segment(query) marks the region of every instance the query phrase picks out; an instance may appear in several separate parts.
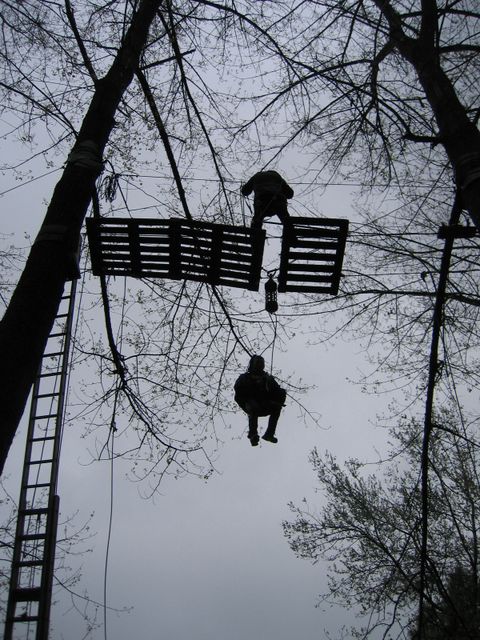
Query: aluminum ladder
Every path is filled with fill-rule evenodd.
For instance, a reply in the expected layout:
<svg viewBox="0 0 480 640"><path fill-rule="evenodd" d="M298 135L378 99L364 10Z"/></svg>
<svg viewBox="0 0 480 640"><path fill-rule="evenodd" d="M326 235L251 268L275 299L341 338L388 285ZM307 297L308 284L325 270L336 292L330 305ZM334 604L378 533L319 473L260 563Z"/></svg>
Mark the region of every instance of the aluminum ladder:
<svg viewBox="0 0 480 640"><path fill-rule="evenodd" d="M67 385L69 355L75 303L76 279L67 283L41 362L38 374L33 386L24 462L19 501L4 636L4 640L48 640L50 612L59 506L59 498L56 494L63 425L64 404Z"/></svg>

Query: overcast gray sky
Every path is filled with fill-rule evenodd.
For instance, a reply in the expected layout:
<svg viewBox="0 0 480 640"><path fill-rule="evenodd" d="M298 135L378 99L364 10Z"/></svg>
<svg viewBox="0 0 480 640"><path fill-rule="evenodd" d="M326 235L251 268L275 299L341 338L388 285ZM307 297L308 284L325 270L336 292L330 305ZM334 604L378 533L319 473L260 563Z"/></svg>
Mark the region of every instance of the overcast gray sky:
<svg viewBox="0 0 480 640"><path fill-rule="evenodd" d="M310 640L324 637L324 629L332 631L352 621L352 614L334 608L326 611L315 608L316 597L325 586L325 567L296 559L282 535L281 521L289 516L287 501L299 501L304 495L320 505L322 497L314 494L315 479L306 458L313 447L334 452L341 459L351 456L375 458L373 446L382 446L385 434L369 422L385 405L385 399L361 395L359 387L346 382L366 365L358 344L341 341L328 345L308 346L312 322L306 320L302 330L283 353L275 353L275 368L300 376L318 388L297 398L312 412L321 414L320 427L303 424L297 405L290 399L279 423L277 446L262 442L258 449L251 448L246 437L246 419L240 412L223 416L228 429L218 420L219 435L225 443L216 462L217 473L206 482L194 478L166 479L158 496L148 501L139 496L143 488L126 479L129 463L116 460L114 467L113 520L108 567L107 604L114 608L132 608L128 613L107 613L107 637L123 640L138 636L145 640L201 640L227 638L231 640L289 640L293 637ZM85 590L92 599L103 602L104 571L110 503L110 463L104 462L91 463L92 440L84 439L78 425L68 423L64 437L59 489L63 519L78 511L76 522L81 523L93 512L91 527L97 534L88 545L94 551L71 561L82 565L82 576L74 591L81 593ZM3 197L4 230L16 232L15 244L21 244L24 231L34 236L45 210L38 199L48 198L54 177L50 177ZM57 589L52 615L54 639L78 640L86 631L78 613L69 604L68 594ZM17 496L24 437L20 433L7 465L8 487ZM349 194L346 188L343 203L336 192L334 205L325 193L318 210L342 209L340 216L348 209ZM102 625L92 633L92 638L103 638ZM102 610L97 611L97 622L103 622ZM292 205L301 208L300 200Z"/></svg>

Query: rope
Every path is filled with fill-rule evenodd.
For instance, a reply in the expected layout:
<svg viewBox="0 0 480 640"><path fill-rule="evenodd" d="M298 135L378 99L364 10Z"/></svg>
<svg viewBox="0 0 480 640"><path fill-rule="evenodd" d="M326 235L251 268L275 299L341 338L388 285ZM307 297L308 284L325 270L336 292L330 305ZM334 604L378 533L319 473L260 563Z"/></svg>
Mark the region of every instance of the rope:
<svg viewBox="0 0 480 640"><path fill-rule="evenodd" d="M115 423L116 410L118 395L120 391L120 387L117 387L114 398L114 405L112 411L109 439L111 438L110 471L110 501L109 518L104 567L103 603L104 636L104 640L107 640L107 609L109 608L107 605L107 592L108 572L109 558L113 519L114 485L114 441L115 433L117 429ZM108 447L108 440L107 442L107 449Z"/></svg>
<svg viewBox="0 0 480 640"><path fill-rule="evenodd" d="M67 165L74 165L100 174L103 169L104 165L99 147L93 140L85 140L75 145L67 158Z"/></svg>
<svg viewBox="0 0 480 640"><path fill-rule="evenodd" d="M273 376L273 366L274 356L275 346L277 334L278 320L278 318L275 314L274 321L274 335L272 344L271 357L270 368L270 372Z"/></svg>

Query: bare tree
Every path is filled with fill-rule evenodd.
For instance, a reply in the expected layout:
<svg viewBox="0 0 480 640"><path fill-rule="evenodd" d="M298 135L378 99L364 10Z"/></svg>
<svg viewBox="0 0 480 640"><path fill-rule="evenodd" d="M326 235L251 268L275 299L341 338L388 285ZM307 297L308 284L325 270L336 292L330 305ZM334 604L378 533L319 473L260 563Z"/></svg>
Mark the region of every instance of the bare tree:
<svg viewBox="0 0 480 640"><path fill-rule="evenodd" d="M326 503L318 506L291 505L295 518L284 523L284 531L294 552L300 557L316 562L327 561L328 589L320 598L320 603L334 601L350 608L354 605L368 621L352 632L354 637L371 637L398 638L407 637L416 629L419 588L419 561L421 550L421 497L418 464L422 442L422 425L405 417L392 431L392 449L377 474L369 474L359 460L348 460L344 467L330 454L322 456L315 450L310 458ZM451 581L459 570L466 574L478 590L478 478L479 466L478 447L471 438L476 429L476 421L469 424L455 412L441 411L436 417L437 428L432 436L430 459L432 473L429 504L430 534L428 549L428 589L426 593L428 616L428 628L441 627L447 616L465 634L457 637L474 637L478 632L466 606L458 606L458 599L452 599Z"/></svg>
<svg viewBox="0 0 480 640"><path fill-rule="evenodd" d="M265 116L270 122L272 110L277 109L292 126L283 129L277 148L284 148L296 140L302 140L302 150L309 149L313 166L308 174L312 182L316 171L323 169L332 176L342 167L372 182L398 181L407 190L422 177L422 172L430 173L432 161L449 168L462 191L464 202L474 222L478 227L478 158L480 139L477 127L479 99L477 82L479 61L478 23L479 17L475 1L465 0L458 2L428 0L409 0L400 2L370 1L298 3L292 10L289 22L276 25L290 65L281 87L264 87L270 91L251 122L259 126ZM421 151L413 151L417 164L412 163L411 150L419 146Z"/></svg>
<svg viewBox="0 0 480 640"><path fill-rule="evenodd" d="M102 156L114 123L114 115L125 91L132 79L142 51L147 41L150 26L160 5L158 1L143 0L133 15L131 24L108 72L101 80L97 80L94 96L77 136L75 145L61 179L58 183L38 237L33 246L25 268L0 325L0 347L4 364L1 384L5 400L2 418L0 465L2 469L14 434L20 418L60 301L66 279L75 276L74 258L78 250L81 226L92 197L96 180L102 169Z"/></svg>
<svg viewBox="0 0 480 640"><path fill-rule="evenodd" d="M371 339L383 348L387 335L391 344L378 362L408 380L419 380L430 306L441 247L433 238L438 228L439 210L448 211L452 190L444 174L448 162L432 108L411 63L395 44L399 33L392 26L395 16L386 3L300 3L292 8L285 3L232 5L205 1L162 4L132 72L138 81L130 84L118 106L106 153L106 175L96 205L101 214L120 211L133 216L138 202L130 193L145 191L151 203L149 211L162 215L192 215L192 165L205 149L218 185L205 191L195 216L213 220L240 221L237 178L228 162L233 150L259 148L259 158L266 153L261 138L248 139L249 130L258 135L262 119L268 118L270 155L298 140L308 143L315 158L328 164L330 176L346 161L349 169L362 162L361 181L368 185L380 178L399 187L394 197L409 206L380 219L368 210L361 213L364 222L352 228L341 294L335 306L312 298L300 299L289 305L295 315L338 312L341 326L377 328ZM111 415L112 404L125 402L142 435L140 424L162 451L172 453L177 445L189 451L201 447L199 440L159 438L173 408L193 400L205 425L225 399L221 377L253 350L272 341L272 326L253 319L226 294L203 287L146 282L140 290L132 286L132 304L161 315L163 329L126 316L119 299L118 318L124 327L132 326L128 349L115 344L121 328L114 322L109 331L108 348L97 340L94 346L82 343L83 352L95 354L102 374L113 368L120 377L120 383L110 377L97 398ZM82 128L80 110L94 104L114 59L120 58L136 15L129 5L101 4L94 10L81 2L58 5L30 2L28 10L5 1L2 85L8 109L16 111L23 136L29 141L35 122L57 132L51 138L59 153ZM432 46L437 47L441 70L462 98L467 119L475 120L477 55L474 24L478 17L468 3L447 4L425 14L424 25L437 20L439 36ZM478 297L471 257L477 243L464 242L466 254L458 255L471 271L460 266L449 296L452 318L467 317L461 338L467 344L475 323ZM140 183L151 178L140 174L140 151L153 149L162 142L162 161L150 166L172 176L167 188L154 192ZM399 7L400 26L426 50L429 41L420 15L429 8L412 1ZM226 42L236 42L235 83L223 85L230 98L224 101L209 81L209 60L215 53L218 73L227 75ZM32 298L28 325L15 324L19 332L38 333L40 325L32 311L45 306ZM43 46L63 60L57 71L46 65L35 67ZM71 261L84 213L78 215L63 260ZM282 142L277 145L270 115L276 107L280 115ZM108 325L113 323L107 307L115 308L104 283L102 292ZM48 74L58 74L64 83L57 95ZM214 384L207 388L201 371L215 372ZM244 117L239 107L248 102L257 115ZM92 164L82 167L93 186L96 174ZM424 238L414 238L409 231L415 219ZM80 159L75 150L66 167L67 174ZM41 232L34 255L48 237ZM425 212L421 204L435 205L435 213ZM459 346L456 352L460 362L467 352ZM425 190L418 187L418 175L425 177ZM25 347L30 364L35 350ZM286 314L280 330L289 331ZM252 91L247 81L252 75L256 78ZM23 361L11 350L17 366ZM25 117L26 104L34 118ZM310 182L319 173L306 173ZM245 122L234 122L235 112ZM183 331L196 326L188 337ZM87 203L94 190L84 194Z"/></svg>
<svg viewBox="0 0 480 640"><path fill-rule="evenodd" d="M235 107L210 87L208 77L216 53L219 70L232 33L238 41L236 50L242 49L242 64L257 65L255 58L262 46L274 47L274 55L282 58L271 36L250 17L229 5L210 2L126 2L119 5L106 2L94 7L87 3L44 4L31 0L27 6L4 2L2 87L6 112L16 115L17 126L28 144L37 130L49 131L53 142L38 153L63 153L63 149L75 141L23 273L3 319L0 332L0 350L4 353L5 395L7 399L2 417L1 462L2 466L17 425L67 278L75 276L75 259L84 217L91 202L96 215L121 209L131 215L136 203L127 190L142 193L139 153L152 153L162 143L161 162L146 159L142 164L167 173L168 189L146 192L154 214L192 216L187 183L193 159L206 154L218 185L196 216L229 222L242 219L231 204L238 202L238 176L232 193L225 161L223 132ZM168 465L181 453L197 452L206 436L202 429L192 444L183 436L173 436L177 426L168 426L169 414L192 400L203 408L205 421L218 406L218 394L223 392L221 378L238 344L245 355L253 348L251 338L242 338L227 294L202 286L148 283L165 322L160 333L157 328L140 329L130 343L134 348L122 354L110 313L116 302L109 299L107 282L103 281L101 294L104 304L108 343L107 349L82 345L82 350L99 358L101 380L106 367L114 369L116 378L100 391L100 401L115 413L125 404L131 420L137 424L140 442L146 444ZM215 365L205 367L216 372L216 380L200 375L210 343L210 358L217 358ZM122 336L128 320L121 312ZM133 285L134 300L139 301L142 295ZM106 167L104 182L97 184L97 178ZM262 332L261 322L249 324ZM51 65L52 54L58 61L57 67ZM116 194L123 206L115 206ZM138 318L130 320L138 330ZM208 64L204 77L200 71ZM277 11L285 9L280 2Z"/></svg>

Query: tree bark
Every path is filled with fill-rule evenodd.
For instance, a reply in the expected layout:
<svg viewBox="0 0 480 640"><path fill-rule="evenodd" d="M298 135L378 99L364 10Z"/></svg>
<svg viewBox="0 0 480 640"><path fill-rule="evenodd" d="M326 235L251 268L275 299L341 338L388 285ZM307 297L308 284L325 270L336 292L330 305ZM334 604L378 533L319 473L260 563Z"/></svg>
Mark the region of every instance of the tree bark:
<svg viewBox="0 0 480 640"><path fill-rule="evenodd" d="M151 26L163 0L141 0L137 12L133 15L129 29L107 74L96 83L93 97L80 129L77 140L61 177L56 186L38 237L32 248L23 272L0 325L0 350L2 366L0 377L1 402L0 427L0 475L3 471L7 455L20 420L59 306L65 283L72 275L73 257L79 244L81 228L94 192L95 182L102 169L102 155L114 125L114 117L119 104L134 75Z"/></svg>

